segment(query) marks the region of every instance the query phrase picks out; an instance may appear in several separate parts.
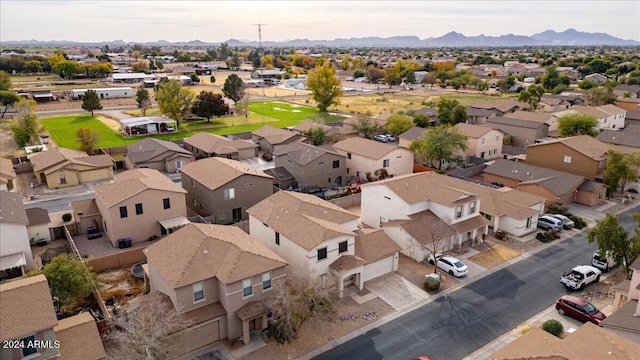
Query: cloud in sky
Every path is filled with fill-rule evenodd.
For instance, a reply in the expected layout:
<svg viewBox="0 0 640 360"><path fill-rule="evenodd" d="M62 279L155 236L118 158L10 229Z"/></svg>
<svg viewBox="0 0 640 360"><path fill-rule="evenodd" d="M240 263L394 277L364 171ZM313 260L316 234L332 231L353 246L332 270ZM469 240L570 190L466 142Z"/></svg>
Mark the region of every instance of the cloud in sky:
<svg viewBox="0 0 640 360"><path fill-rule="evenodd" d="M27 1L1 0L0 5L0 40L64 40L94 42L120 39L131 42L199 40L209 42L219 42L231 39L258 40L257 27L253 25L260 22L268 25L263 28L263 40L276 41L305 38L313 40L373 36L386 37L402 35L415 35L422 39L441 36L453 30L468 36L484 35L495 36L510 34L529 35L546 30L564 31L569 28L587 32L601 32L624 39L640 40L640 1L366 1L131 1Z"/></svg>

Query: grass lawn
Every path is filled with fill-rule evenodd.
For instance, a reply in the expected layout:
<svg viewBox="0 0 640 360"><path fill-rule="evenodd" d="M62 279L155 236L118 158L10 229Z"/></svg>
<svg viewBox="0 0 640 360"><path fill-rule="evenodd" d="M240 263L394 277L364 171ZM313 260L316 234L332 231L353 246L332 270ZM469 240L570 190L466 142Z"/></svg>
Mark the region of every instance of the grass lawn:
<svg viewBox="0 0 640 360"><path fill-rule="evenodd" d="M120 146L126 146L139 140L136 138L126 138L111 129L106 125L95 117L88 115L73 115L67 116L54 117L41 119L43 125L58 146L73 149L78 149L79 145L75 139L75 131L79 128L90 128L95 130L99 136L99 142L98 147L102 148Z"/></svg>

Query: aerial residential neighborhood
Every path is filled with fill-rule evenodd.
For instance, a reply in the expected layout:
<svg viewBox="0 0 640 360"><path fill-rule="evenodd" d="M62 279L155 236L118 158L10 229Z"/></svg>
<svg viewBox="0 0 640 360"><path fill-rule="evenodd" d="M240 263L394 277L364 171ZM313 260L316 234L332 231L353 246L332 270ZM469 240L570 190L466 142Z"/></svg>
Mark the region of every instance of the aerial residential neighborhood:
<svg viewBox="0 0 640 360"><path fill-rule="evenodd" d="M99 9L94 2L1 2L0 10L0 359L210 359L448 359L640 359L640 35L637 28L640 5L632 2L563 2L520 5L497 17L476 3L380 2L376 12L357 2L283 4L166 2L161 5L114 1ZM51 18L85 30L71 35L52 25ZM590 8L579 23L567 15L577 5ZM557 21L558 27L530 23L533 17ZM609 21L608 27L594 28L596 15ZM80 19L103 26L90 30ZM138 11L135 23L123 13Z"/></svg>

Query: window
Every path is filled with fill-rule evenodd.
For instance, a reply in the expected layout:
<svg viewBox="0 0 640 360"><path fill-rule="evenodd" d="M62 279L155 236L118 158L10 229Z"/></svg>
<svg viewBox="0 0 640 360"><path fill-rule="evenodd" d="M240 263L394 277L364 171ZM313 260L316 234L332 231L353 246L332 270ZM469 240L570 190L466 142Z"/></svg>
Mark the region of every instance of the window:
<svg viewBox="0 0 640 360"><path fill-rule="evenodd" d="M228 159L232 159L232 154L227 154L226 157Z"/></svg>
<svg viewBox="0 0 640 360"><path fill-rule="evenodd" d="M197 204L197 202L195 198L196 197L192 198L192 202L193 206L196 206Z"/></svg>
<svg viewBox="0 0 640 360"><path fill-rule="evenodd" d="M567 163L571 163L571 156L567 155L565 155L564 158L564 162Z"/></svg>
<svg viewBox="0 0 640 360"><path fill-rule="evenodd" d="M229 188L231 189L225 189L224 192L224 198L225 200L234 199L235 197L235 192L234 188Z"/></svg>
<svg viewBox="0 0 640 360"><path fill-rule="evenodd" d="M243 186L248 187L254 186L253 185L253 183L247 183Z"/></svg>
<svg viewBox="0 0 640 360"><path fill-rule="evenodd" d="M170 204L170 198L164 198L163 201L163 208L165 209L169 209L171 207Z"/></svg>
<svg viewBox="0 0 640 360"><path fill-rule="evenodd" d="M495 138L496 142L500 141L499 140L499 135L496 135Z"/></svg>
<svg viewBox="0 0 640 360"><path fill-rule="evenodd" d="M348 167L346 170L347 175L348 174L350 173L350 169Z"/></svg>
<svg viewBox="0 0 640 360"><path fill-rule="evenodd" d="M346 241L344 241L339 243L339 253L347 252L348 248L348 242Z"/></svg>
<svg viewBox="0 0 640 360"><path fill-rule="evenodd" d="M322 260L327 258L327 248L317 249L317 256L318 260Z"/></svg>
<svg viewBox="0 0 640 360"><path fill-rule="evenodd" d="M335 168L339 168L340 164L339 160L334 160L333 162L333 166L334 170Z"/></svg>
<svg viewBox="0 0 640 360"><path fill-rule="evenodd" d="M120 217L123 218L124 218L128 217L127 208L126 206L121 206L119 209L120 213Z"/></svg>
<svg viewBox="0 0 640 360"><path fill-rule="evenodd" d="M35 337L34 335L21 339L21 342L25 345L22 349L22 356L25 357L29 355L36 354L38 350L34 347Z"/></svg>
<svg viewBox="0 0 640 360"><path fill-rule="evenodd" d="M279 232L275 232L275 241L276 245L280 245L280 236Z"/></svg>
<svg viewBox="0 0 640 360"><path fill-rule="evenodd" d="M603 192L601 189L598 193L597 199L600 200L601 200L603 196Z"/></svg>
<svg viewBox="0 0 640 360"><path fill-rule="evenodd" d="M462 206L458 206L457 208L456 206L456 216L454 217L458 218L462 217Z"/></svg>
<svg viewBox="0 0 640 360"><path fill-rule="evenodd" d="M356 177L360 177L360 171L357 171L356 173Z"/></svg>
<svg viewBox="0 0 640 360"><path fill-rule="evenodd" d="M139 204L135 204L136 215L144 214L143 213L143 208L142 203L137 203Z"/></svg>
<svg viewBox="0 0 640 360"><path fill-rule="evenodd" d="M598 166L598 168L602 169L604 167L605 161L606 160L600 160Z"/></svg>
<svg viewBox="0 0 640 360"><path fill-rule="evenodd" d="M205 299L204 293L203 282L199 282L192 285L193 295L194 299L194 303Z"/></svg>
<svg viewBox="0 0 640 360"><path fill-rule="evenodd" d="M532 217L528 217L530 218L527 218L526 224L526 228L528 229L531 228L532 222Z"/></svg>
<svg viewBox="0 0 640 360"><path fill-rule="evenodd" d="M470 203L469 208L469 214L471 214L475 213L476 209L476 201L474 201Z"/></svg>
<svg viewBox="0 0 640 360"><path fill-rule="evenodd" d="M271 288L271 272L267 272L262 274L262 284L263 290L266 290Z"/></svg>
<svg viewBox="0 0 640 360"><path fill-rule="evenodd" d="M190 179L191 186L194 187L195 185L195 183L193 179Z"/></svg>
<svg viewBox="0 0 640 360"><path fill-rule="evenodd" d="M60 185L61 184L65 184L67 183L66 179L66 175L63 173L59 174Z"/></svg>
<svg viewBox="0 0 640 360"><path fill-rule="evenodd" d="M246 279L245 278L242 282L243 290L243 297L247 297L252 295L252 279L250 278Z"/></svg>
<svg viewBox="0 0 640 360"><path fill-rule="evenodd" d="M351 159L351 153L347 153L347 159Z"/></svg>
<svg viewBox="0 0 640 360"><path fill-rule="evenodd" d="M389 167L389 159L384 159L383 162L383 166L384 168Z"/></svg>
<svg viewBox="0 0 640 360"><path fill-rule="evenodd" d="M485 144L485 138L481 138L481 144Z"/></svg>

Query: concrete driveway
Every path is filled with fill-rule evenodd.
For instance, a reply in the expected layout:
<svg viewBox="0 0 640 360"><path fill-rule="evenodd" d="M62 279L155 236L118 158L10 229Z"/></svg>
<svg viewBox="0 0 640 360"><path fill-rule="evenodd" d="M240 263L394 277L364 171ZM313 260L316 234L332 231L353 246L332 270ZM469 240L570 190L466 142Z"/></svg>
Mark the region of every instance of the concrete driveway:
<svg viewBox="0 0 640 360"><path fill-rule="evenodd" d="M365 283L364 287L376 295L385 302L396 310L399 310L424 300L430 296L423 290L396 273L392 273Z"/></svg>

